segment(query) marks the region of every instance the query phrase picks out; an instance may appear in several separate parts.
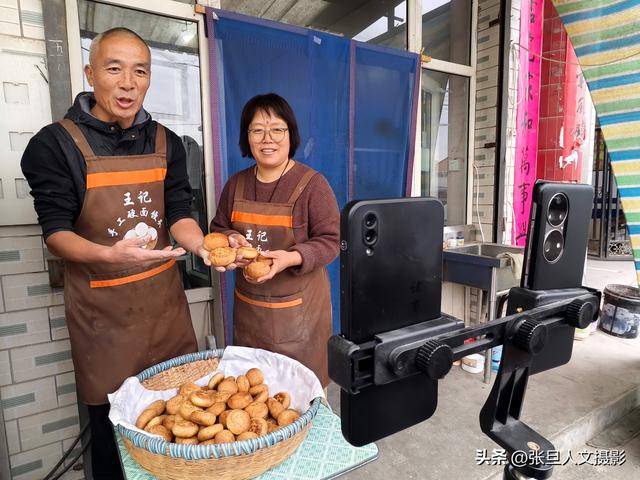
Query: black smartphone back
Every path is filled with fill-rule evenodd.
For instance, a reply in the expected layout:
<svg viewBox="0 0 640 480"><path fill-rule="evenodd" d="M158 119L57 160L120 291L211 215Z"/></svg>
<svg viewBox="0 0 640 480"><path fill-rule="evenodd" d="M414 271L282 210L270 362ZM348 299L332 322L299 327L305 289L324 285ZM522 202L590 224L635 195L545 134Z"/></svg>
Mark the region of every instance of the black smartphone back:
<svg viewBox="0 0 640 480"><path fill-rule="evenodd" d="M537 290L576 288L581 287L587 246L589 221L591 217L594 190L592 185L539 181L534 184L530 224L525 250L524 269L521 283L522 287Z"/></svg>
<svg viewBox="0 0 640 480"><path fill-rule="evenodd" d="M434 198L401 198L393 199L352 201L344 207L341 222L341 333L356 344L371 340L374 334L399 328L439 317L441 313L442 255L442 245L444 216L442 204Z"/></svg>
<svg viewBox="0 0 640 480"><path fill-rule="evenodd" d="M438 200L430 198L401 198L395 199L356 201L347 204L343 210L341 220L341 334L355 343L363 343L374 340L377 334L441 317L442 245L444 216L442 204ZM397 432L431 417L437 407L437 381L431 380L422 373L386 385L365 387L355 395L341 390L341 408L342 430L346 439L353 445L363 445Z"/></svg>

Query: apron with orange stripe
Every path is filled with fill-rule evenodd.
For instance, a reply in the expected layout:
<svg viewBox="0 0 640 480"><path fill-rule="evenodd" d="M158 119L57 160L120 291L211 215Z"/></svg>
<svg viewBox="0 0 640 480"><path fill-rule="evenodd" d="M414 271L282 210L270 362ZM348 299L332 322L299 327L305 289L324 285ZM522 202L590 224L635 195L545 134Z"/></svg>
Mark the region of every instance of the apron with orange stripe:
<svg viewBox="0 0 640 480"><path fill-rule="evenodd" d="M247 282L240 271L236 275L234 314L234 344L269 350L294 358L313 370L324 387L329 383L327 367L327 342L331 334L331 310L330 287L327 271L324 267L303 275L294 275L290 269L286 269L267 282L257 285ZM244 183L253 180L252 171L248 169L239 176L234 199L231 221L233 229L243 234L254 246L264 250L288 250L295 244L293 218L293 209L296 201L316 172L306 166L306 171L286 203L271 203L252 201L244 198Z"/></svg>
<svg viewBox="0 0 640 480"><path fill-rule="evenodd" d="M142 264L85 264L66 261L64 298L78 393L82 401L88 404L103 404L107 402L107 394L116 390L126 378L167 359L198 350L186 298L175 259ZM162 249L170 244L164 209L164 178L166 174L166 133L161 124L157 126L155 152L151 154L122 156L96 156L78 126L66 119L59 122L71 136L84 157L87 166L86 191L81 213L74 226L74 233L94 243L111 246L124 238L149 235L151 239L146 248Z"/></svg>

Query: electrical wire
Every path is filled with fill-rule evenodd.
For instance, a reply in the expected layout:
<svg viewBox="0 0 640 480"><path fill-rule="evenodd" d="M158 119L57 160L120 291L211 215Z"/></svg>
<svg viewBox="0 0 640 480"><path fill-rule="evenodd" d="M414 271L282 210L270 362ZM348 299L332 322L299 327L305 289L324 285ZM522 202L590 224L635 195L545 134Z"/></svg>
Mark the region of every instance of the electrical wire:
<svg viewBox="0 0 640 480"><path fill-rule="evenodd" d="M479 180L479 172L478 168L475 164L475 162L471 162L474 168L476 173L475 177L476 179L476 213L479 227L481 235L482 243L486 242L485 241L479 210L479 187L480 189Z"/></svg>
<svg viewBox="0 0 640 480"><path fill-rule="evenodd" d="M640 55L640 49L630 54L607 62L596 64L581 63L573 62L569 62L561 60L550 58L532 51L517 42L511 42L511 44L517 46L517 47L526 51L530 54L539 58L550 62L557 63L573 65L583 67L596 67L605 66L617 63Z"/></svg>
<svg viewBox="0 0 640 480"><path fill-rule="evenodd" d="M55 471L62 465L65 460L70 454L77 444L81 439L84 434L88 429L90 424L88 422L82 429L74 441L64 454L58 462L52 469L42 480L56 480L60 476L52 477ZM90 436L83 446L81 453L85 451L91 440ZM62 473L64 473L77 461L79 457L76 457L74 461L67 466Z"/></svg>
<svg viewBox="0 0 640 480"><path fill-rule="evenodd" d="M51 480L58 480L73 466L84 453L86 449L87 449L89 445L91 440L89 439L83 446L81 450L76 457L74 457L70 463L59 473L50 479Z"/></svg>

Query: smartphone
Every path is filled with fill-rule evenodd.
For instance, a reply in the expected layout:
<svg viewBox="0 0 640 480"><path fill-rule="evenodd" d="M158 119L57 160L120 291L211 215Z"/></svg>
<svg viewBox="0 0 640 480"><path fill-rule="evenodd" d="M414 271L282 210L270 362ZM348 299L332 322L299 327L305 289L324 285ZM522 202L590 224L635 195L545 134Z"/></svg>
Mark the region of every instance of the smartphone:
<svg viewBox="0 0 640 480"><path fill-rule="evenodd" d="M520 286L533 290L541 290L575 288L582 286L583 272L586 256L589 223L592 211L594 190L592 186L584 184L539 181L534 184L528 236L525 248L524 269Z"/></svg>
<svg viewBox="0 0 640 480"><path fill-rule="evenodd" d="M350 341L359 344L375 340L375 335L437 318L441 316L442 250L444 215L442 203L432 198L400 198L394 199L352 201L346 205L341 216L341 334ZM437 381L431 380L422 373L384 385L365 387L355 394L341 390L341 408L342 430L345 437L352 445L363 445L379 439L427 419L434 413L437 403Z"/></svg>

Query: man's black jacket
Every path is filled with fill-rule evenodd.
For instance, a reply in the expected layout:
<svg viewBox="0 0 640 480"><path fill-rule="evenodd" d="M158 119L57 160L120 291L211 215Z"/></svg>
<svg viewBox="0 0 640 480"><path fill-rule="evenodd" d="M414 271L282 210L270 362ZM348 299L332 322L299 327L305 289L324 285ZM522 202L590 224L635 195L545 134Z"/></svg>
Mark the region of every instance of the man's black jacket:
<svg viewBox="0 0 640 480"><path fill-rule="evenodd" d="M84 158L67 132L56 122L41 129L30 141L24 152L21 162L22 170L32 190L36 212L45 238L57 231L72 231L81 210L86 190L86 164ZM148 154L154 152L157 124L143 108L137 115L132 126L124 130L115 123L102 122L90 114L90 109L95 103L92 92L84 92L77 96L74 103L65 116L78 124L96 155L103 156ZM192 196L186 168L186 154L180 138L174 133L167 129L167 171L165 181L165 214L168 227L182 218L190 217L190 204Z"/></svg>

